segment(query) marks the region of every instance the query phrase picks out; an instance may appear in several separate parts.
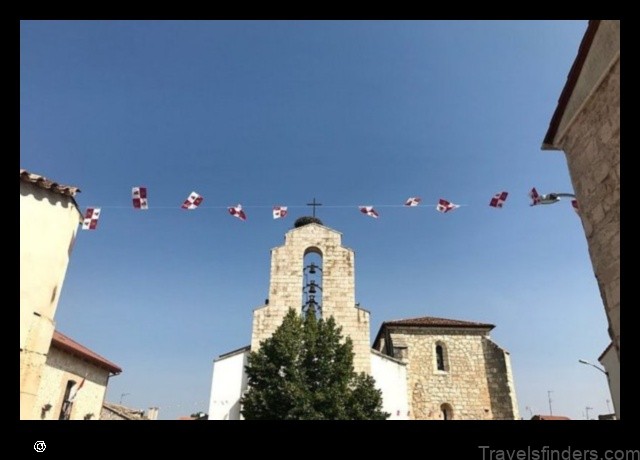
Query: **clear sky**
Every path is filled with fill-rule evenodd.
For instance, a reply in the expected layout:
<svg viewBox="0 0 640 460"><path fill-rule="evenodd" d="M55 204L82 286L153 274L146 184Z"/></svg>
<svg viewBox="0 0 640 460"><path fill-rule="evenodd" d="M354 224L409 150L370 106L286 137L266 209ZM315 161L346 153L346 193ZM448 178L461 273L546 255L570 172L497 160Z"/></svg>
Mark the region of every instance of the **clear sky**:
<svg viewBox="0 0 640 460"><path fill-rule="evenodd" d="M373 339L382 321L426 315L496 324L491 338L510 352L521 415L549 412L548 393L551 389L552 413L582 418L607 412L608 389L605 376L577 359L595 362L609 342L606 317L590 261L584 231L568 200L549 206L530 207L527 192L534 186L541 192L573 192L564 153L539 150L587 25L583 21L22 21L20 50L20 167L82 190L76 199L81 207L103 207L97 231L79 230L56 315L57 329L121 366L125 372L109 381L107 400L143 409L159 405L161 420L208 410L213 358L250 343L252 312L268 295L270 249L282 244L295 219L311 211L303 205L315 197L324 204L317 212L324 224L343 233L343 244L356 252L356 300L371 313ZM150 210L136 212L131 205L131 186L147 186ZM194 190L205 198L196 211L180 210L181 203ZM434 206L440 197L463 206L447 215L436 212ZM510 193L503 210L488 207L491 195L504 190ZM229 215L225 207L242 203L249 219L243 222ZM290 206L286 219L272 220L271 207L278 204ZM360 214L357 205L374 205L380 214L379 220ZM418 208L400 207L409 196L423 197Z"/></svg>

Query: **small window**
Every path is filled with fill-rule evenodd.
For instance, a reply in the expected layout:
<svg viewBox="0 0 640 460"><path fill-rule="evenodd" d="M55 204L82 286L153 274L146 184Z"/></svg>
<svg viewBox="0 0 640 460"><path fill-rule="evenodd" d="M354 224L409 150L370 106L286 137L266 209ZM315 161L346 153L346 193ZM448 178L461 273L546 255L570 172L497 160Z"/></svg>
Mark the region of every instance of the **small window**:
<svg viewBox="0 0 640 460"><path fill-rule="evenodd" d="M435 367L437 372L449 372L448 355L447 349L444 343L440 342L436 342L435 349Z"/></svg>
<svg viewBox="0 0 640 460"><path fill-rule="evenodd" d="M442 345L437 344L439 345L436 346L436 351L437 369L441 371L445 371L444 358L444 353Z"/></svg>

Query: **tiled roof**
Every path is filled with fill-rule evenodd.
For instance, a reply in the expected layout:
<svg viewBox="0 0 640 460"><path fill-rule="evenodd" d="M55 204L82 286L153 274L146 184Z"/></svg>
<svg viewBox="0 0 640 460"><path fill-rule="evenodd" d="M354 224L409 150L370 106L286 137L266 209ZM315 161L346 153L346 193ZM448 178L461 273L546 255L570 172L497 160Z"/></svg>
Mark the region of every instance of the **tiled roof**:
<svg viewBox="0 0 640 460"><path fill-rule="evenodd" d="M491 324L466 321L426 316L427 317L420 317L396 320L385 321L382 326L398 326L421 327L452 327L475 328L488 328L493 329L495 326Z"/></svg>
<svg viewBox="0 0 640 460"><path fill-rule="evenodd" d="M570 70L564 87L559 98L558 103L551 120L550 125L543 141L542 150L557 150L558 148L554 146L554 139L568 103L575 88L595 36L601 21L599 20L590 20L586 31L579 47L578 53Z"/></svg>
<svg viewBox="0 0 640 460"><path fill-rule="evenodd" d="M80 357L114 374L118 374L123 371L120 367L80 344L56 330L53 335L51 345L61 350Z"/></svg>
<svg viewBox="0 0 640 460"><path fill-rule="evenodd" d="M534 415L531 420L569 420L571 419L565 416L564 416L542 415Z"/></svg>
<svg viewBox="0 0 640 460"><path fill-rule="evenodd" d="M103 401L103 408L107 409L113 412L119 416L125 419L130 420L146 420L144 413L144 411L140 410L132 409L121 405Z"/></svg>
<svg viewBox="0 0 640 460"><path fill-rule="evenodd" d="M78 187L60 184L39 175L31 173L24 169L20 169L20 180L34 184L39 187L63 195L74 197L80 190Z"/></svg>

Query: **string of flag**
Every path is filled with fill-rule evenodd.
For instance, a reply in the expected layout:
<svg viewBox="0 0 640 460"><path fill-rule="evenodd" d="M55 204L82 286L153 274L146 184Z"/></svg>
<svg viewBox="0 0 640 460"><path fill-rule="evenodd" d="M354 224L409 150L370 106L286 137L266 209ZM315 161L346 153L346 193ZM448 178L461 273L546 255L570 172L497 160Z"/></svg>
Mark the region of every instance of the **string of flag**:
<svg viewBox="0 0 640 460"><path fill-rule="evenodd" d="M534 186L528 194L531 199L531 206L556 203L564 196L573 197L571 204L575 212L579 213L578 203L573 194L561 193L539 194ZM417 207L421 205L423 200L417 196L410 196L403 204L379 205L359 205L358 209L363 215L377 219L381 215L375 208L390 207ZM148 191L145 186L132 187L132 203L133 209L142 211L149 210ZM101 213L101 207L88 207L85 212L82 225L82 230L96 230ZM180 208L189 211L198 210L205 198L194 190L185 199ZM467 205L456 204L441 197L434 206L436 211L445 214ZM227 207L216 206L212 208L226 208L230 215L242 221L247 221L247 215L241 203ZM509 195L508 191L501 191L492 196L488 204L492 208L502 209ZM255 208L271 207L273 219L285 218L288 214L289 206L278 205L274 206L251 206ZM341 206L327 206L331 208L348 207L354 207L351 205ZM321 204L315 204L314 198L314 207ZM304 206L291 206L295 208ZM118 206L110 206L111 209Z"/></svg>

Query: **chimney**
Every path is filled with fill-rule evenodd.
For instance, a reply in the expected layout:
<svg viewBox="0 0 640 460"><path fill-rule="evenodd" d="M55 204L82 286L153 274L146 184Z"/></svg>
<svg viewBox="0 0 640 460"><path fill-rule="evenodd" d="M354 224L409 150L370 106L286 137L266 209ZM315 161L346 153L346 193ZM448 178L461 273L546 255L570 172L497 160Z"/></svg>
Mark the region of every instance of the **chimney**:
<svg viewBox="0 0 640 460"><path fill-rule="evenodd" d="M158 407L151 407L148 409L147 416L147 420L157 420L158 415L158 411L159 411Z"/></svg>

